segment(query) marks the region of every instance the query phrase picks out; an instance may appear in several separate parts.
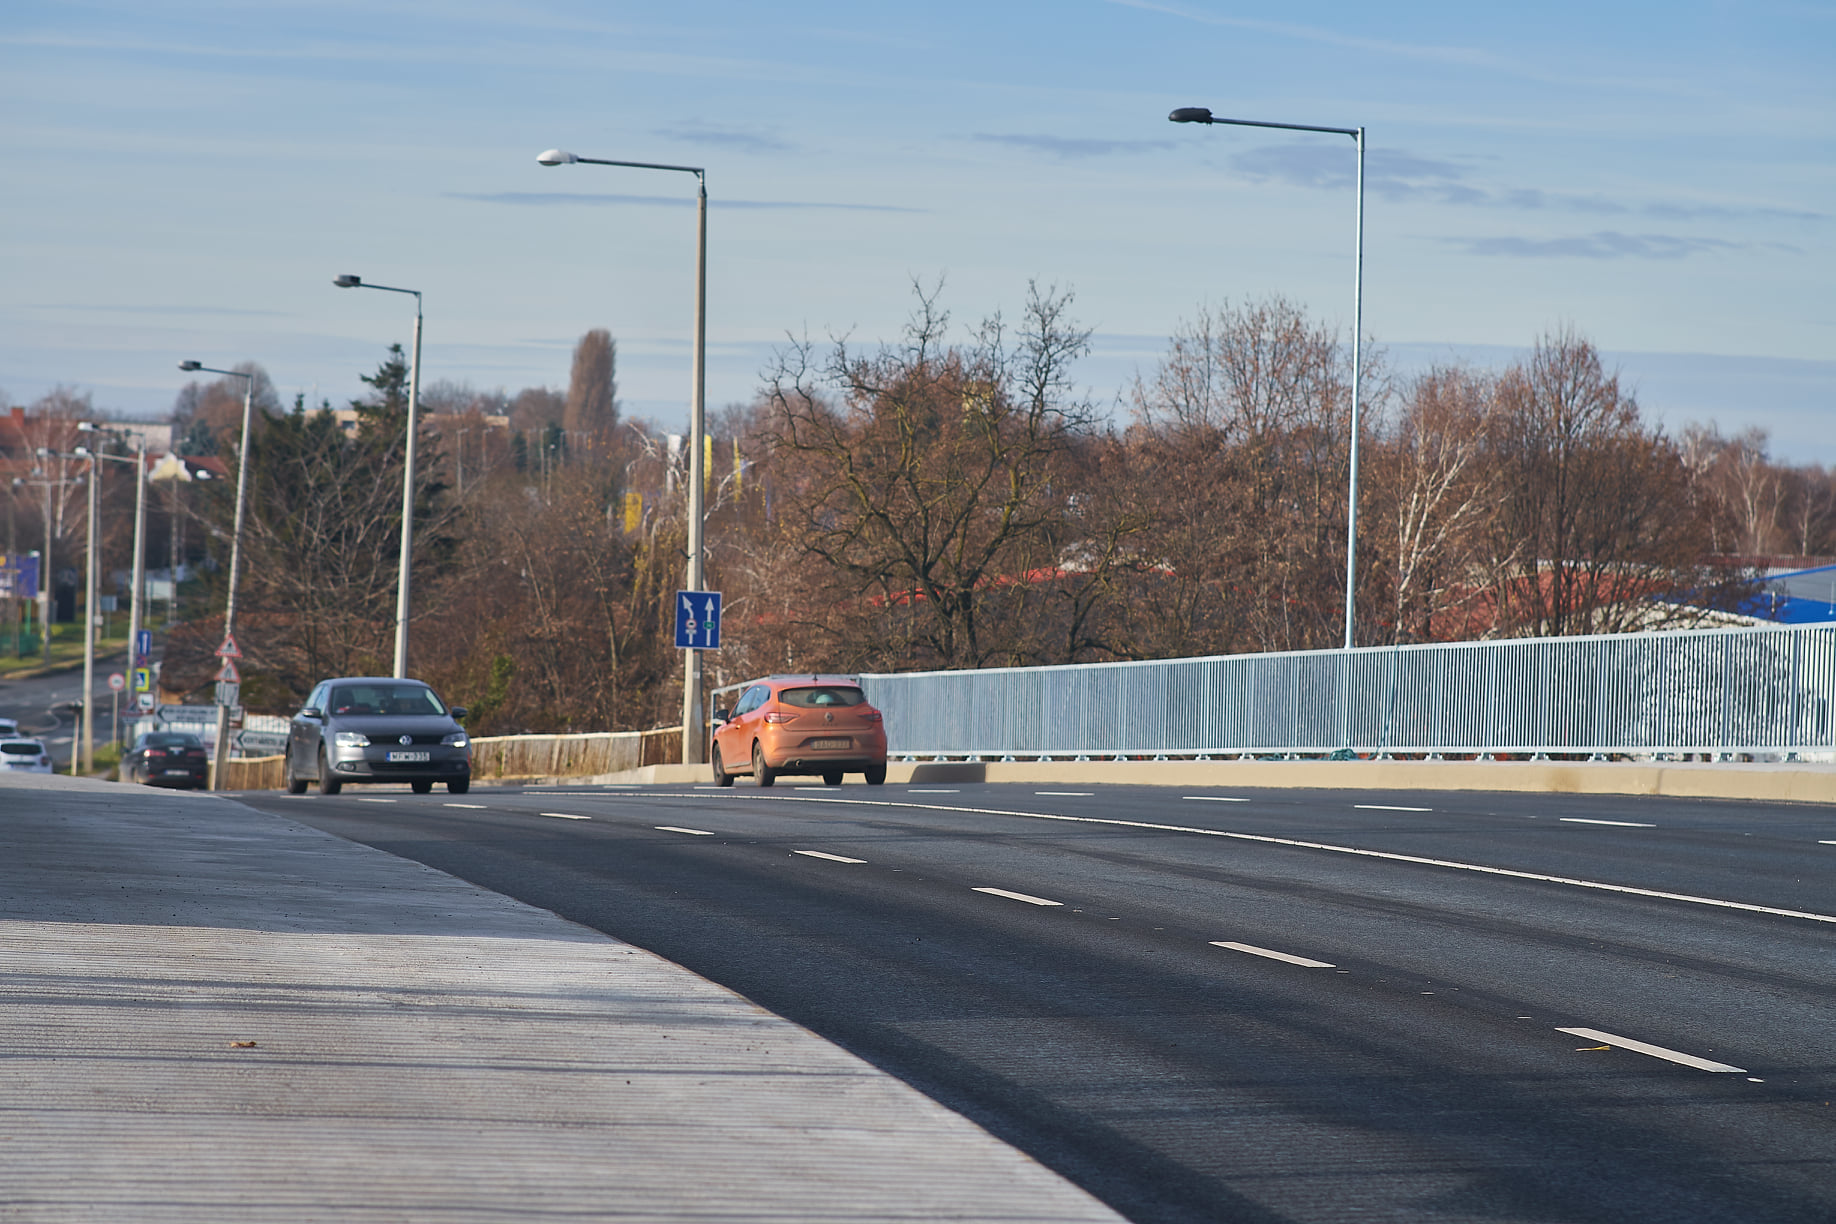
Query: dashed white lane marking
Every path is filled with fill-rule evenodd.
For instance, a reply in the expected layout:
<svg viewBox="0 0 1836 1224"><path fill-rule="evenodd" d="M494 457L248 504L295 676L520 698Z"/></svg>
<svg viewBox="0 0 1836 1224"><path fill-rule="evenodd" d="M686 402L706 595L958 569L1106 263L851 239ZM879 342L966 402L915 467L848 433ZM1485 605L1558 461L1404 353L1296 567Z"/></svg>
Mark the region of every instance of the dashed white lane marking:
<svg viewBox="0 0 1836 1224"><path fill-rule="evenodd" d="M791 789L799 791L823 791L831 788L824 786L797 786Z"/></svg>
<svg viewBox="0 0 1836 1224"><path fill-rule="evenodd" d="M675 826L656 826L656 830L699 836L710 836L715 835L710 831Z"/></svg>
<svg viewBox="0 0 1836 1224"><path fill-rule="evenodd" d="M1589 1028L1567 1027L1556 1030L1562 1033L1640 1053L1703 1071L1721 1073L1745 1073L1745 1069Z"/></svg>
<svg viewBox="0 0 1836 1224"><path fill-rule="evenodd" d="M961 792L955 789L931 789L911 788L905 793L914 794L955 794Z"/></svg>
<svg viewBox="0 0 1836 1224"><path fill-rule="evenodd" d="M1041 898L1027 894L990 887L975 887L973 891L1005 898L1043 907L1055 907L1062 906L1062 902Z"/></svg>
<svg viewBox="0 0 1836 1224"><path fill-rule="evenodd" d="M391 798L364 797L358 799L359 802L374 803L394 803L398 801Z"/></svg>
<svg viewBox="0 0 1836 1224"><path fill-rule="evenodd" d="M1205 836L1306 849L1581 888L1832 924L1836 924L1836 914L1823 914L1505 868L1331 844L1230 831L1143 821L938 804L911 804L890 800L827 798L789 800L786 796L778 801L842 804L890 808L905 808L1121 827ZM760 794L738 794L734 799L771 801L774 797ZM670 798L669 794L657 794L656 798Z"/></svg>
<svg viewBox="0 0 1836 1224"><path fill-rule="evenodd" d="M1093 797L1094 792L1039 791L1033 793L1037 796L1060 797Z"/></svg>
<svg viewBox="0 0 1836 1224"><path fill-rule="evenodd" d="M547 817L570 820L593 820L591 816L557 812L542 812L538 814Z"/></svg>
<svg viewBox="0 0 1836 1224"><path fill-rule="evenodd" d="M809 857L845 864L863 864L867 861L814 850L797 850L792 853Z"/></svg>
<svg viewBox="0 0 1836 1224"><path fill-rule="evenodd" d="M1248 802L1248 798L1238 797L1203 795L1189 795L1183 796L1184 800L1234 803L1241 802Z"/></svg>
<svg viewBox="0 0 1836 1224"><path fill-rule="evenodd" d="M1832 845L1836 845L1836 840L1820 840L1818 844Z"/></svg>
<svg viewBox="0 0 1836 1224"><path fill-rule="evenodd" d="M467 803L444 802L442 806L452 808L480 810L486 810L487 805Z"/></svg>
<svg viewBox="0 0 1836 1224"><path fill-rule="evenodd" d="M1656 828L1655 824L1648 823L1584 818L1559 818L1559 822L1625 827Z"/></svg>
<svg viewBox="0 0 1836 1224"><path fill-rule="evenodd" d="M1237 942L1223 941L1211 941L1211 945L1308 968L1332 968L1337 967L1330 963Z"/></svg>
<svg viewBox="0 0 1836 1224"><path fill-rule="evenodd" d="M1357 809L1409 812L1432 812L1432 808L1424 807L1374 804L1358 804L1353 806Z"/></svg>

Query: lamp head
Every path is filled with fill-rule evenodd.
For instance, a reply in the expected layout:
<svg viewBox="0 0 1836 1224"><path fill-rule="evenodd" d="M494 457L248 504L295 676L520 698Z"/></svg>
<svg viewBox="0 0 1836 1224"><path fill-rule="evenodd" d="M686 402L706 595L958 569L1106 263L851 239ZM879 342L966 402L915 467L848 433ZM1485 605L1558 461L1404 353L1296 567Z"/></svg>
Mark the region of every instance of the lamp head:
<svg viewBox="0 0 1836 1224"><path fill-rule="evenodd" d="M551 166L576 163L579 159L575 154L559 149L550 149L538 155L537 161L541 164Z"/></svg>
<svg viewBox="0 0 1836 1224"><path fill-rule="evenodd" d="M361 277L349 274L344 274L336 277L333 282L338 288L362 287Z"/></svg>
<svg viewBox="0 0 1836 1224"><path fill-rule="evenodd" d="M179 367L182 371L193 372L200 370L202 368L200 362L193 360L184 360L179 363Z"/></svg>
<svg viewBox="0 0 1836 1224"><path fill-rule="evenodd" d="M1197 107L1183 107L1173 110L1168 117L1170 121L1180 123L1212 123L1212 113L1209 108Z"/></svg>
<svg viewBox="0 0 1836 1224"><path fill-rule="evenodd" d="M84 421L77 424L77 428L79 432L96 432L100 430L100 426L93 422Z"/></svg>
<svg viewBox="0 0 1836 1224"><path fill-rule="evenodd" d="M73 454L78 457L85 458L90 458L92 453L88 447L84 446L78 446L73 448Z"/></svg>

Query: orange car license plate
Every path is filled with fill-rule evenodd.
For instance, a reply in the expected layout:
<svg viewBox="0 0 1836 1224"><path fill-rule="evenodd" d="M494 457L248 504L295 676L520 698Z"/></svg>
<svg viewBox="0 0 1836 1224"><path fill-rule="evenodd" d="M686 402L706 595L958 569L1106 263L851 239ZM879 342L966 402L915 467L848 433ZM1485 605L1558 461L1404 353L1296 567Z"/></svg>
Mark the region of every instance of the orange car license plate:
<svg viewBox="0 0 1836 1224"><path fill-rule="evenodd" d="M850 738L820 738L811 741L810 747L817 750L828 749L845 749L853 746Z"/></svg>

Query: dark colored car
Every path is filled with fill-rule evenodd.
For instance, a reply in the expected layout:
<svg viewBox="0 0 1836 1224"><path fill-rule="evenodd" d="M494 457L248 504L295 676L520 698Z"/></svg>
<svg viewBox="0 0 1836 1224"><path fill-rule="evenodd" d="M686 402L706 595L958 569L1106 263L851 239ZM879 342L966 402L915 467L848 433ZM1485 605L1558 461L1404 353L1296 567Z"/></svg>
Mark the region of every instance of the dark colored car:
<svg viewBox="0 0 1836 1224"><path fill-rule="evenodd" d="M714 783L728 787L736 774L751 774L758 786L769 786L782 775L820 775L826 785L839 786L846 772L861 772L870 786L884 784L887 767L887 742L881 713L869 703L857 680L851 677L808 675L770 677L748 686L732 710L715 709L711 766Z"/></svg>
<svg viewBox="0 0 1836 1224"><path fill-rule="evenodd" d="M314 780L323 795L336 795L345 783L408 783L416 794L429 793L436 782L443 782L451 794L463 794L470 788L471 740L458 721L466 715L463 707L447 707L427 684L410 679L351 677L321 681L291 722L285 772L289 794L302 794Z"/></svg>
<svg viewBox="0 0 1836 1224"><path fill-rule="evenodd" d="M147 732L138 736L122 759L120 773L123 779L139 784L155 785L202 789L208 785L209 755L199 736L183 732Z"/></svg>

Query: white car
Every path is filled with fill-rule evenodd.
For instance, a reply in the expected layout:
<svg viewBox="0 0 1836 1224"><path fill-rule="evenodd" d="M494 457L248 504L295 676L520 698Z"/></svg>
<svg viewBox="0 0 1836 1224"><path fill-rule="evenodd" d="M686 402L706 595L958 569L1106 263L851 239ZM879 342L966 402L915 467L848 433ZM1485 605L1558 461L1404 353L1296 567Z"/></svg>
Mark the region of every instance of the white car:
<svg viewBox="0 0 1836 1224"><path fill-rule="evenodd" d="M16 738L19 734L17 721L10 718L0 717L0 738Z"/></svg>
<svg viewBox="0 0 1836 1224"><path fill-rule="evenodd" d="M10 738L0 740L0 771L20 772L53 773L52 759L46 746L37 739Z"/></svg>

